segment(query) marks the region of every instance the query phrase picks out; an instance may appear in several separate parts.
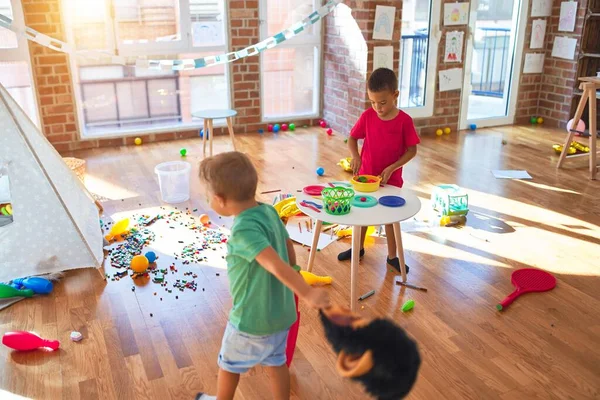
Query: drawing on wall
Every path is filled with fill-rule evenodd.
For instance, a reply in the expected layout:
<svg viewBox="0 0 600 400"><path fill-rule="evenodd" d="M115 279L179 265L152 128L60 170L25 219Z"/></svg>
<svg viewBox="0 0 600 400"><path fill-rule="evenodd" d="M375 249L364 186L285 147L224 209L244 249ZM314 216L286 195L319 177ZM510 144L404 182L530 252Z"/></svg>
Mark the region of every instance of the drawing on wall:
<svg viewBox="0 0 600 400"><path fill-rule="evenodd" d="M577 13L577 7L578 3L574 1L570 1L566 2L562 2L561 6L558 31L573 32L575 28Z"/></svg>
<svg viewBox="0 0 600 400"><path fill-rule="evenodd" d="M468 24L469 10L469 4L471 3L466 2L460 3L448 3L444 4L444 25L447 26L460 25L464 25Z"/></svg>
<svg viewBox="0 0 600 400"><path fill-rule="evenodd" d="M530 49L538 49L544 47L544 43L545 35L546 31L547 21L543 19L533 20L532 28L532 32L530 44Z"/></svg>
<svg viewBox="0 0 600 400"><path fill-rule="evenodd" d="M523 71L524 74L539 74L543 72L544 63L545 57L545 53L528 53L525 57L525 61Z"/></svg>
<svg viewBox="0 0 600 400"><path fill-rule="evenodd" d="M556 37L553 46L552 57L560 58L569 60L573 60L575 56L575 52L577 43L577 39L565 37Z"/></svg>
<svg viewBox="0 0 600 400"><path fill-rule="evenodd" d="M552 12L552 4L553 0L533 0L532 5L531 17L547 17L551 16Z"/></svg>
<svg viewBox="0 0 600 400"><path fill-rule="evenodd" d="M383 68L394 69L393 62L393 56L394 50L393 46L374 46L374 52L373 69Z"/></svg>
<svg viewBox="0 0 600 400"><path fill-rule="evenodd" d="M462 62L462 58L464 37L464 32L460 31L454 31L446 33L446 41L444 62Z"/></svg>
<svg viewBox="0 0 600 400"><path fill-rule="evenodd" d="M212 46L223 45L224 41L222 21L205 21L201 22L192 22L192 37L194 46Z"/></svg>
<svg viewBox="0 0 600 400"><path fill-rule="evenodd" d="M453 68L439 71L439 92L454 90L458 90L462 88L463 68Z"/></svg>
<svg viewBox="0 0 600 400"><path fill-rule="evenodd" d="M373 40L392 40L395 18L396 7L388 6L381 6L377 5L376 8L374 28L373 35Z"/></svg>

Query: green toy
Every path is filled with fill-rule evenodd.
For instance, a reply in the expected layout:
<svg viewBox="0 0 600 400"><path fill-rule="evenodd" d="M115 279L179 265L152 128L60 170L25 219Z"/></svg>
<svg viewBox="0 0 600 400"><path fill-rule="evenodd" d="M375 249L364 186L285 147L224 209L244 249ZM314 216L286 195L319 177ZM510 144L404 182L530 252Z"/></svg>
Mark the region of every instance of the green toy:
<svg viewBox="0 0 600 400"><path fill-rule="evenodd" d="M466 216L469 210L468 205L468 195L460 188L456 185L446 185L438 185L433 191L431 198L432 208L443 216Z"/></svg>
<svg viewBox="0 0 600 400"><path fill-rule="evenodd" d="M181 148L183 149L180 149L180 154L183 158L184 157L187 155L187 150L185 148Z"/></svg>
<svg viewBox="0 0 600 400"><path fill-rule="evenodd" d="M413 309L415 304L415 301L411 299L404 303L401 309L403 313L404 312L407 312Z"/></svg>
<svg viewBox="0 0 600 400"><path fill-rule="evenodd" d="M4 284L0 284L0 298L24 297L32 297L34 294L33 290L29 289L21 290L19 290L9 285Z"/></svg>

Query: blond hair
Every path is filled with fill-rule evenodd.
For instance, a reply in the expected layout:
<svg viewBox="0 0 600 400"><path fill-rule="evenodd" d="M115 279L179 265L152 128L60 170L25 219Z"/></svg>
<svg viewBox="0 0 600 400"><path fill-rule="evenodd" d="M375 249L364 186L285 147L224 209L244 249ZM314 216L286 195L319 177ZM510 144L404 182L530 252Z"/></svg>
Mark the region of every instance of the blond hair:
<svg viewBox="0 0 600 400"><path fill-rule="evenodd" d="M256 193L258 182L258 178L257 171L248 157L243 153L234 151L219 154L205 159L200 163L199 174L201 180L206 183L214 194L221 196L227 200L240 201L244 201L253 199Z"/></svg>

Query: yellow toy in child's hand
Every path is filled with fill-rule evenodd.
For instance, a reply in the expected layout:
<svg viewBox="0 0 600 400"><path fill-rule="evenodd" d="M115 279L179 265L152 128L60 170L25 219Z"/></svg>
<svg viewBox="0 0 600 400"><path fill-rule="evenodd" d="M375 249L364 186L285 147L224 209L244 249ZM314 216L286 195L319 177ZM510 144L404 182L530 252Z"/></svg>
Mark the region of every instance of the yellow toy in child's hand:
<svg viewBox="0 0 600 400"><path fill-rule="evenodd" d="M302 270L300 273L304 279L307 284L312 285L327 285L331 284L333 280L332 277L326 276L321 277L311 273L307 271Z"/></svg>

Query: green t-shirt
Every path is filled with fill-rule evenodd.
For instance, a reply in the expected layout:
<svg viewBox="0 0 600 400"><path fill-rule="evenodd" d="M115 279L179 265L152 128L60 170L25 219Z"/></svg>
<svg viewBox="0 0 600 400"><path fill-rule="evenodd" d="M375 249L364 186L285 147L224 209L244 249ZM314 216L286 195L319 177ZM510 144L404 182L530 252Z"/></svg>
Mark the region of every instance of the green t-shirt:
<svg viewBox="0 0 600 400"><path fill-rule="evenodd" d="M269 335L288 329L296 320L296 310L293 292L259 264L255 259L261 252L270 246L274 248L284 262L289 263L289 259L286 242L289 236L275 209L269 205L259 203L259 205L244 211L235 218L227 245L228 249L227 261L230 290L233 301L233 306L229 316L230 323L240 331L255 335Z"/></svg>

